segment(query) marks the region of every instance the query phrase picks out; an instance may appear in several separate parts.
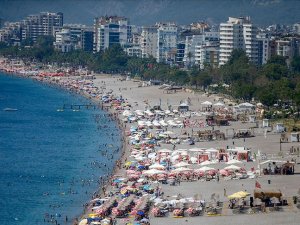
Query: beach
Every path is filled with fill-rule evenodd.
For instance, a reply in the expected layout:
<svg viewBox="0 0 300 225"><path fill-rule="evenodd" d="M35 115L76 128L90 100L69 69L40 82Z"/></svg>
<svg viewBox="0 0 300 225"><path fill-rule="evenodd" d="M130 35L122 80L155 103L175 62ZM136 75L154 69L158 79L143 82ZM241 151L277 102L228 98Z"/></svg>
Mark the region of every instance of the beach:
<svg viewBox="0 0 300 225"><path fill-rule="evenodd" d="M37 80L51 83L79 93L91 99L100 107L108 110L111 118L115 120L123 131L123 145L122 156L116 164L112 177L101 183L106 185L100 188L100 192L92 197L100 199L107 197L104 202L118 195L118 201L124 200L134 195L135 206L142 204L147 211L145 213L151 224L197 224L201 223L214 224L295 224L300 219L298 206L293 203L292 197L298 194L299 186L299 159L297 154L291 154L291 147L299 147L299 143L290 141L281 144L281 133L276 132L271 124L263 128L261 119L254 123L249 121L239 120L230 120L228 125L208 125L207 116L211 114L203 106L203 102L211 102L211 105L221 102L231 110L232 100L215 95L207 95L202 92L197 93L187 88L169 92L159 86L148 85L148 83L124 78L119 75L94 75L93 79L85 79L79 76L58 77L38 76ZM138 161L140 166L145 166L145 161L151 165L159 164L164 165L168 178L172 172L165 167L177 165L175 163L186 162L194 170L198 169L206 161L215 171L219 171L225 167L226 163L217 158L221 153L218 149L232 149L250 153L246 155L252 160L240 159L238 166L249 172L246 179L226 176L218 178L217 172L210 176L209 182L207 174L183 180L183 172L175 175L176 179L182 179L175 185L170 185L170 179L165 178L162 183L155 177L147 177L144 172L150 168L141 170L126 163ZM262 189L275 190L280 190L289 205L280 207L280 211L274 211L272 207L254 214L249 210L237 213L234 209L229 208L229 200L227 196L239 191L248 192L252 197L257 181ZM158 199L165 201L181 199L188 202L187 198L192 198L196 205L201 200L207 203L223 203L216 207L206 207L201 212L200 216L188 216L173 218L171 211L161 218L150 213L152 209L159 205L154 202ZM294 175L264 175L258 165L265 160L293 162L294 170ZM125 182L125 186L137 190L141 184L151 186L153 193L142 192L130 190L120 196L120 189L114 180L121 177L127 180L128 176L128 169L144 180L139 182L135 179ZM128 216L128 221L115 215L111 216L111 212L102 216L97 211L104 203L100 200L97 210L92 210L96 201L91 201L82 218L117 217L118 224L133 222L135 215ZM190 138L197 132L208 130L212 132L217 130L226 137L209 140L196 141L191 145ZM212 153L208 156L207 160L191 163L190 158L197 156L188 149L197 148L204 152L210 149ZM178 154L180 159L171 162L163 159L169 157L158 152L163 149L172 154L177 150L182 149ZM166 135L167 130L173 137L169 143L165 137L154 144L148 142L157 134ZM252 137L234 138L232 133L245 130L253 132ZM156 129L154 123L157 117L162 118L166 121L171 120L176 123L164 125L160 124ZM195 114L178 112L178 107L183 103L189 105L189 111ZM164 113L156 117L160 112L145 113L155 106L159 106ZM123 114L126 110L137 118L132 121ZM215 213L208 214L206 210L213 208L219 211ZM189 159L185 161L183 152L187 152ZM150 153L156 153L155 158L149 159ZM138 134L137 140L133 140L133 133ZM141 115L139 119L136 109L140 111ZM146 123L138 124L138 119ZM145 142L145 147L137 146L141 144ZM146 121L150 121L152 125L147 125ZM91 218L88 224L94 224ZM140 198L143 203L136 203ZM80 224L87 224L83 219ZM177 206L181 209L186 206ZM167 115L166 110L171 111ZM147 196L143 200L141 196ZM167 166L163 163L167 162Z"/></svg>
<svg viewBox="0 0 300 225"><path fill-rule="evenodd" d="M120 81L120 78L97 78L94 83L97 85L104 80L107 90L111 90L115 93L121 94L125 98L132 104L132 110L140 109L145 110L145 100L151 105L161 105L162 109L167 109L167 105L178 105L188 98L191 100L191 110L198 110L201 106L201 102L208 101L217 102L218 96L214 96L206 97L203 93L197 94L186 92L180 92L172 94L166 94L156 86L143 87L139 87L139 82L127 81ZM271 214L233 215L229 210L220 217L213 218L207 217L184 218L182 219L151 217L151 224L180 224L184 223L197 224L202 221L207 224L246 224L251 224L255 223L262 224L295 224L299 217L299 210L294 206L286 209L282 212L279 212L280 216ZM245 179L240 180L200 182L181 182L180 186L176 186L162 185L164 196L175 196L180 193L184 196L189 196L200 195L208 201L213 193L220 195L220 200L225 202L229 200L224 195L224 188L228 194L243 190L253 193L256 179ZM227 148L226 146L232 147L237 146L246 147L256 153L260 152L277 159L280 151L280 133L269 132L265 138L263 127L255 130L256 136L250 138L230 139L221 141L197 142L195 146L204 148L219 147ZM262 187L268 189L280 189L289 199L290 203L292 196L296 195L299 189L298 174L293 176L271 175L262 175L257 178ZM282 151L285 159L290 160L293 158L298 159L298 156L289 156L289 151L292 146L299 146L295 143L290 142L282 144ZM254 127L253 123L245 123L238 121L236 122L231 122L230 128L237 129ZM257 168L258 161L250 162L244 164L248 171L252 167ZM176 146L176 149L187 149L191 147L187 143ZM227 126L215 127L226 133ZM172 145L161 145L160 148L165 148L172 149ZM299 165L295 164L295 171L299 171ZM174 128L172 131L180 132L183 130ZM191 133L191 128L185 130Z"/></svg>

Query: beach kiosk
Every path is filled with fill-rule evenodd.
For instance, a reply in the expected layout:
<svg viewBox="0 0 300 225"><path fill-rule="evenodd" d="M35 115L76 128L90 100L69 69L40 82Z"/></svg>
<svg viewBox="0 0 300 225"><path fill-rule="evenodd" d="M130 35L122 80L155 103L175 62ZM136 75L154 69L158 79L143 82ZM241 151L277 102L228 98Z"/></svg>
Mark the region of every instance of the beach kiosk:
<svg viewBox="0 0 300 225"><path fill-rule="evenodd" d="M291 133L291 142L299 142L299 132L293 132L295 133Z"/></svg>
<svg viewBox="0 0 300 225"><path fill-rule="evenodd" d="M263 122L262 127L269 127L269 119L263 119Z"/></svg>
<svg viewBox="0 0 300 225"><path fill-rule="evenodd" d="M189 111L189 105L185 103L181 103L178 107L178 111L181 112L185 112Z"/></svg>

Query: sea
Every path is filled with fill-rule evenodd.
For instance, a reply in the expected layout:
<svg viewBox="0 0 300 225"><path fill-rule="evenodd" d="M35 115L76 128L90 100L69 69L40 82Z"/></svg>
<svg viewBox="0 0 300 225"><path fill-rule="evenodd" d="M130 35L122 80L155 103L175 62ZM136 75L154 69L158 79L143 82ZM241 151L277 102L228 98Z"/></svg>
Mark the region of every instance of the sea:
<svg viewBox="0 0 300 225"><path fill-rule="evenodd" d="M41 83L33 80L0 73L0 224L11 225L70 224L83 213L84 205L90 201L93 195L99 188L100 178L105 179L111 172L115 161L120 157L121 135L116 123L110 119L105 111L91 109L71 110L60 110L64 104L91 104L88 100L81 96L56 87ZM15 111L6 111L5 108L18 109Z"/></svg>

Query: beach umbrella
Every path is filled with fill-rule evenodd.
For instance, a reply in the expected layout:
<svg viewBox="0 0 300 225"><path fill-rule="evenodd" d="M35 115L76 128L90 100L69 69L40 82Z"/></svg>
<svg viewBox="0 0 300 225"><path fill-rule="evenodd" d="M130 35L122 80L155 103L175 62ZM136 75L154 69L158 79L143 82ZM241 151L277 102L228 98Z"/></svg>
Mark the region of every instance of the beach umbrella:
<svg viewBox="0 0 300 225"><path fill-rule="evenodd" d="M152 175L166 173L165 171L155 169L151 169L149 170L145 170L144 169L143 174L148 175Z"/></svg>
<svg viewBox="0 0 300 225"><path fill-rule="evenodd" d="M175 163L174 167L179 168L180 167L184 167L189 166L191 165L185 162L180 162L176 164Z"/></svg>
<svg viewBox="0 0 300 225"><path fill-rule="evenodd" d="M202 166L205 166L215 164L217 163L210 161L207 160L199 164Z"/></svg>
<svg viewBox="0 0 300 225"><path fill-rule="evenodd" d="M132 112L128 110L124 110L122 114L124 116L131 116L132 114Z"/></svg>
<svg viewBox="0 0 300 225"><path fill-rule="evenodd" d="M171 153L172 151L168 149L161 149L156 152L160 153Z"/></svg>
<svg viewBox="0 0 300 225"><path fill-rule="evenodd" d="M142 156L138 156L134 158L138 161L142 161L148 158Z"/></svg>
<svg viewBox="0 0 300 225"><path fill-rule="evenodd" d="M206 166L204 166L198 169L200 171L207 172L205 171L216 170L214 168Z"/></svg>
<svg viewBox="0 0 300 225"><path fill-rule="evenodd" d="M206 149L205 152L218 152L220 151L214 148L208 148L210 149Z"/></svg>
<svg viewBox="0 0 300 225"><path fill-rule="evenodd" d="M233 160L229 160L229 161L225 163L228 164L240 164L244 163L240 161L235 159L231 159Z"/></svg>
<svg viewBox="0 0 300 225"><path fill-rule="evenodd" d="M213 104L209 101L205 101L200 104L202 105L211 105Z"/></svg>
<svg viewBox="0 0 300 225"><path fill-rule="evenodd" d="M271 200L271 203L275 205L275 204L279 204L280 202L278 198L277 197L273 197L269 200Z"/></svg>
<svg viewBox="0 0 300 225"><path fill-rule="evenodd" d="M141 215L142 216L146 214L142 211L140 209L137 213L137 215Z"/></svg>
<svg viewBox="0 0 300 225"><path fill-rule="evenodd" d="M198 160L196 157L191 157L190 160L193 164L196 164Z"/></svg>
<svg viewBox="0 0 300 225"><path fill-rule="evenodd" d="M233 199L237 198L238 199L248 197L246 196L250 195L250 193L243 191L239 191L241 192L237 192L233 194L228 196L229 199Z"/></svg>
<svg viewBox="0 0 300 225"><path fill-rule="evenodd" d="M182 167L178 167L180 168L177 168L171 172L182 172L191 171L193 170L188 168Z"/></svg>
<svg viewBox="0 0 300 225"><path fill-rule="evenodd" d="M149 219L145 218L144 218L139 222L145 223L149 223Z"/></svg>
<svg viewBox="0 0 300 225"><path fill-rule="evenodd" d="M229 176L229 172L227 170L221 169L219 172L219 174L225 176Z"/></svg>
<svg viewBox="0 0 300 225"><path fill-rule="evenodd" d="M224 168L226 170L239 170L242 168L240 167L235 165L231 165Z"/></svg>
<svg viewBox="0 0 300 225"><path fill-rule="evenodd" d="M107 224L109 223L102 223L102 220L101 222L97 221L93 221L92 223L91 221L91 225L96 225Z"/></svg>
<svg viewBox="0 0 300 225"><path fill-rule="evenodd" d="M148 167L151 169L165 170L164 169L166 168L164 166L157 163L154 164Z"/></svg>

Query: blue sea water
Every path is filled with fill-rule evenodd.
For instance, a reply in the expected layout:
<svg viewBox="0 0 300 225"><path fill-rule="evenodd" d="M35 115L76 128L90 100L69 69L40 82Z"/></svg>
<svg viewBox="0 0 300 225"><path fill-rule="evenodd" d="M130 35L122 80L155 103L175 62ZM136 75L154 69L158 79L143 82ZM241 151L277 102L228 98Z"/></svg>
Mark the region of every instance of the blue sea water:
<svg viewBox="0 0 300 225"><path fill-rule="evenodd" d="M93 193L97 190L99 178L111 172L114 162L119 156L118 148L120 147L120 133L115 123L107 118L105 111L83 109L79 111L65 110L61 112L57 111L65 103L84 103L88 101L82 97L57 88L48 86L29 79L18 78L0 73L0 224L10 225L49 224L47 215L54 215L53 219L57 220L59 224L71 224L72 220L83 212L83 205L90 200ZM4 111L3 108L15 108L19 111ZM103 154L107 150L109 156ZM67 215L68 223L64 222ZM115 151L113 157L109 154ZM97 117L99 123L94 122Z"/></svg>

